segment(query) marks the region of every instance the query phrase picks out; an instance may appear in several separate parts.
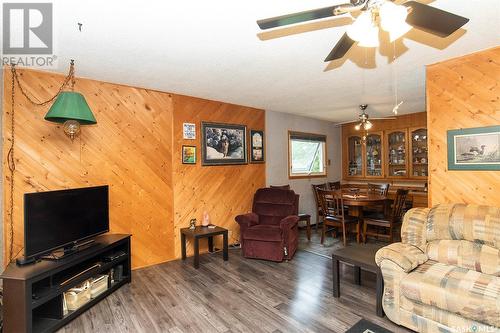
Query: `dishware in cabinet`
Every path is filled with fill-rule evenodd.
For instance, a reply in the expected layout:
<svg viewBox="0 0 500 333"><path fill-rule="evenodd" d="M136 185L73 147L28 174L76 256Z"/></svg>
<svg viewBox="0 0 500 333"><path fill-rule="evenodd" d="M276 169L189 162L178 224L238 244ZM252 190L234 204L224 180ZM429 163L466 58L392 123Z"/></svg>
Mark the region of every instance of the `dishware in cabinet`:
<svg viewBox="0 0 500 333"><path fill-rule="evenodd" d="M347 138L348 162L348 166L347 175L350 177L364 177L363 166L363 144L361 136L350 136Z"/></svg>
<svg viewBox="0 0 500 333"><path fill-rule="evenodd" d="M387 167L386 176L390 178L408 178L408 138L407 140L408 133L407 129L399 129L397 130L387 131L385 135L387 159Z"/></svg>
<svg viewBox="0 0 500 333"><path fill-rule="evenodd" d="M373 133L369 133L366 135L365 150L365 162L366 172L365 177L370 178L382 178L384 169L383 168L383 163L384 157L382 137L382 132L375 132Z"/></svg>
<svg viewBox="0 0 500 333"><path fill-rule="evenodd" d="M410 176L413 178L427 178L428 174L428 147L427 128L411 128L410 131L410 151L411 155L410 170Z"/></svg>

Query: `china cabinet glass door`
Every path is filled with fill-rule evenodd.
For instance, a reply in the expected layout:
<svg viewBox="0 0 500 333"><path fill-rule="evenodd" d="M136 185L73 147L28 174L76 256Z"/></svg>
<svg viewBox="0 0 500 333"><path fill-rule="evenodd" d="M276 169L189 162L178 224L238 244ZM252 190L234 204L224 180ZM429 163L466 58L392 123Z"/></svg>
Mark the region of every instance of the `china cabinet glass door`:
<svg viewBox="0 0 500 333"><path fill-rule="evenodd" d="M348 176L353 177L363 177L362 146L362 138L358 136L349 136L348 139L348 156L349 160L348 161L349 165L348 170Z"/></svg>
<svg viewBox="0 0 500 333"><path fill-rule="evenodd" d="M366 136L366 177L383 177L382 170L383 170L382 165L382 135L377 133L371 133Z"/></svg>
<svg viewBox="0 0 500 333"><path fill-rule="evenodd" d="M395 130L397 131L388 132L387 135L388 162L388 177L407 177L407 171L408 167L407 162L407 130Z"/></svg>
<svg viewBox="0 0 500 333"><path fill-rule="evenodd" d="M411 151L412 155L411 160L411 177L428 177L428 150L427 129L423 128L419 128L411 130Z"/></svg>

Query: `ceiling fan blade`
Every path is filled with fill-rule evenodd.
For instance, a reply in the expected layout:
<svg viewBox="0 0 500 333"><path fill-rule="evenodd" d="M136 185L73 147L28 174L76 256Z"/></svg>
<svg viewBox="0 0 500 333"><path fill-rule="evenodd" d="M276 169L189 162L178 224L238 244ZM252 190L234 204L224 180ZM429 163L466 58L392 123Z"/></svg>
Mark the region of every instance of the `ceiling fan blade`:
<svg viewBox="0 0 500 333"><path fill-rule="evenodd" d="M336 123L335 124L336 127L341 126L347 124L354 123L358 123L361 121L357 120L350 120L352 121L347 121Z"/></svg>
<svg viewBox="0 0 500 333"><path fill-rule="evenodd" d="M443 37L447 37L460 28L469 21L469 19L449 12L438 9L434 7L413 1L408 1L403 5L412 9L411 10L406 20L407 23L418 29Z"/></svg>
<svg viewBox="0 0 500 333"><path fill-rule="evenodd" d="M344 33L340 40L337 43L331 51L324 61L327 62L338 59L340 59L345 56L345 55L349 50L355 42L355 41L350 38L347 34L348 33Z"/></svg>
<svg viewBox="0 0 500 333"><path fill-rule="evenodd" d="M334 12L336 8L344 6L350 6L350 4L343 4L306 11L280 16L264 19L258 20L257 23L262 30L283 26L302 22L324 18L328 17L337 16Z"/></svg>
<svg viewBox="0 0 500 333"><path fill-rule="evenodd" d="M394 117L370 117L369 120L395 120L398 118Z"/></svg>

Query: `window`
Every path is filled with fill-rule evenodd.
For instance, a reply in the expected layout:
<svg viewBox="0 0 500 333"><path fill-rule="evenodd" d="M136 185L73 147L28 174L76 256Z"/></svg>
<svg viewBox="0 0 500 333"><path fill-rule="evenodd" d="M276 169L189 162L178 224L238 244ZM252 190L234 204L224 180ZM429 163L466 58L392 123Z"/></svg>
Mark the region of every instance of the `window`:
<svg viewBox="0 0 500 333"><path fill-rule="evenodd" d="M295 132L289 132L289 178L299 178L324 177L327 175L326 170L326 136L314 134Z"/></svg>

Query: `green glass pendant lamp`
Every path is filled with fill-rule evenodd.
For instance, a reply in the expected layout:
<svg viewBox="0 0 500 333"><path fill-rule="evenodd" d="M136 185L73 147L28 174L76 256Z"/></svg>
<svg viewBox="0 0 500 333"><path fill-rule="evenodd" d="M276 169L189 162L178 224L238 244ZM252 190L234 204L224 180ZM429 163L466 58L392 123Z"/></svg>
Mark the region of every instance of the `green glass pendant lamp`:
<svg viewBox="0 0 500 333"><path fill-rule="evenodd" d="M74 61L71 59L70 71L71 91L61 91L57 96L55 101L44 118L45 120L63 124L63 128L66 135L72 140L80 133L80 125L89 125L96 124L97 122L91 110L82 94L74 91L74 86L75 82L74 75Z"/></svg>

